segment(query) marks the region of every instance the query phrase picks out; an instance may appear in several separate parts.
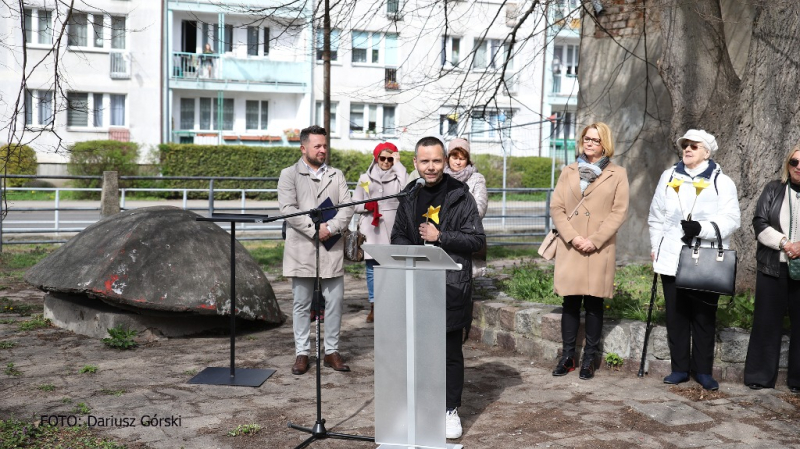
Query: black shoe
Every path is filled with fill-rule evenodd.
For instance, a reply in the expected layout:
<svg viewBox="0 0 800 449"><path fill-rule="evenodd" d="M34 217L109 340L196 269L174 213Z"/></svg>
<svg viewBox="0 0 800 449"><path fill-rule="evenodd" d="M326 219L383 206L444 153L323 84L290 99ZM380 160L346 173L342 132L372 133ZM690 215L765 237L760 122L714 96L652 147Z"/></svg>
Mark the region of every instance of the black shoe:
<svg viewBox="0 0 800 449"><path fill-rule="evenodd" d="M584 356L579 374L579 379L587 380L593 378L596 367L593 356Z"/></svg>
<svg viewBox="0 0 800 449"><path fill-rule="evenodd" d="M760 390L764 388L764 386L754 383L752 383L747 385L750 389L755 390Z"/></svg>
<svg viewBox="0 0 800 449"><path fill-rule="evenodd" d="M800 387L790 387L790 392L794 394L800 394Z"/></svg>
<svg viewBox="0 0 800 449"><path fill-rule="evenodd" d="M574 358L569 356L565 356L560 359L557 366L552 373L553 376L563 376L570 372L575 370L575 365Z"/></svg>

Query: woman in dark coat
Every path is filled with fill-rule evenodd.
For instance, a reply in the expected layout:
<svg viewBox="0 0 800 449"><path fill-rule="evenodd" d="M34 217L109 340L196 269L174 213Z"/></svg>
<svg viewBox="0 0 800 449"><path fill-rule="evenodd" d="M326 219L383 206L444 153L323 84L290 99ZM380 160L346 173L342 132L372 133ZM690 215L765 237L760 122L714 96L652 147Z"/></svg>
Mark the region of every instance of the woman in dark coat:
<svg viewBox="0 0 800 449"><path fill-rule="evenodd" d="M757 272L754 317L744 372L744 383L753 389L774 388L778 374L783 324L783 319L788 310L791 324L787 383L792 393L800 393L800 299L800 279L794 280L789 276L788 261L800 257L800 167L800 142L786 154L781 171L781 179L772 181L766 185L759 199L754 213L753 224L757 242Z"/></svg>

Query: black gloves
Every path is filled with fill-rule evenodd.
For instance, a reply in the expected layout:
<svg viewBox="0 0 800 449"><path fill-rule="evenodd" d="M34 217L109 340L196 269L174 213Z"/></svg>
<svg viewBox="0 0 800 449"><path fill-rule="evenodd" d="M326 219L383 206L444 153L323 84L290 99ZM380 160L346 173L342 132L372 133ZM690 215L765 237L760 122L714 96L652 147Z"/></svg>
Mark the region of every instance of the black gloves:
<svg viewBox="0 0 800 449"><path fill-rule="evenodd" d="M699 235L701 230L701 226L699 222L690 220L690 221L685 220L681 220L681 225L685 236L681 239L685 244L690 245L693 238Z"/></svg>

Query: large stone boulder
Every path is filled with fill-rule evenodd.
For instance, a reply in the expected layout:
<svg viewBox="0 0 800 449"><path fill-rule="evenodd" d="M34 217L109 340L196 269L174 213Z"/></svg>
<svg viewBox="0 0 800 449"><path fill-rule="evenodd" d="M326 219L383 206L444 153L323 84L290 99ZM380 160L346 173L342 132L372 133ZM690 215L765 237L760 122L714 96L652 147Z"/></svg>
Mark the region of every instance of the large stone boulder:
<svg viewBox="0 0 800 449"><path fill-rule="evenodd" d="M207 315L230 315L230 235L214 223L195 220L198 214L169 206L157 206L132 210L108 217L88 227L46 258L26 272L24 280L45 291L87 295L112 305L144 313L173 312ZM236 317L278 324L284 321L271 286L263 271L241 244L236 243Z"/></svg>

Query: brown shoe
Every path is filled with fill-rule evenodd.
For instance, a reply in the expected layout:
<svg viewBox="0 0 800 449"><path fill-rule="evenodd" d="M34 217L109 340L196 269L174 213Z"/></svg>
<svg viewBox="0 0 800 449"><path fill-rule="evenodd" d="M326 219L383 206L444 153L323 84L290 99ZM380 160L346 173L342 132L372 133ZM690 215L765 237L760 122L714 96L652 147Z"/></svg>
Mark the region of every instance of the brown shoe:
<svg viewBox="0 0 800 449"><path fill-rule="evenodd" d="M306 355L298 355L294 364L292 367L292 374L296 375L300 375L304 374L308 371L309 367L309 357Z"/></svg>
<svg viewBox="0 0 800 449"><path fill-rule="evenodd" d="M370 312L369 313L366 319L366 322L369 323L373 323L374 321L374 304L371 304Z"/></svg>
<svg viewBox="0 0 800 449"><path fill-rule="evenodd" d="M349 372L350 370L349 366L344 364L343 358L341 356L337 351L332 353L324 356L324 367L332 367L335 371Z"/></svg>

